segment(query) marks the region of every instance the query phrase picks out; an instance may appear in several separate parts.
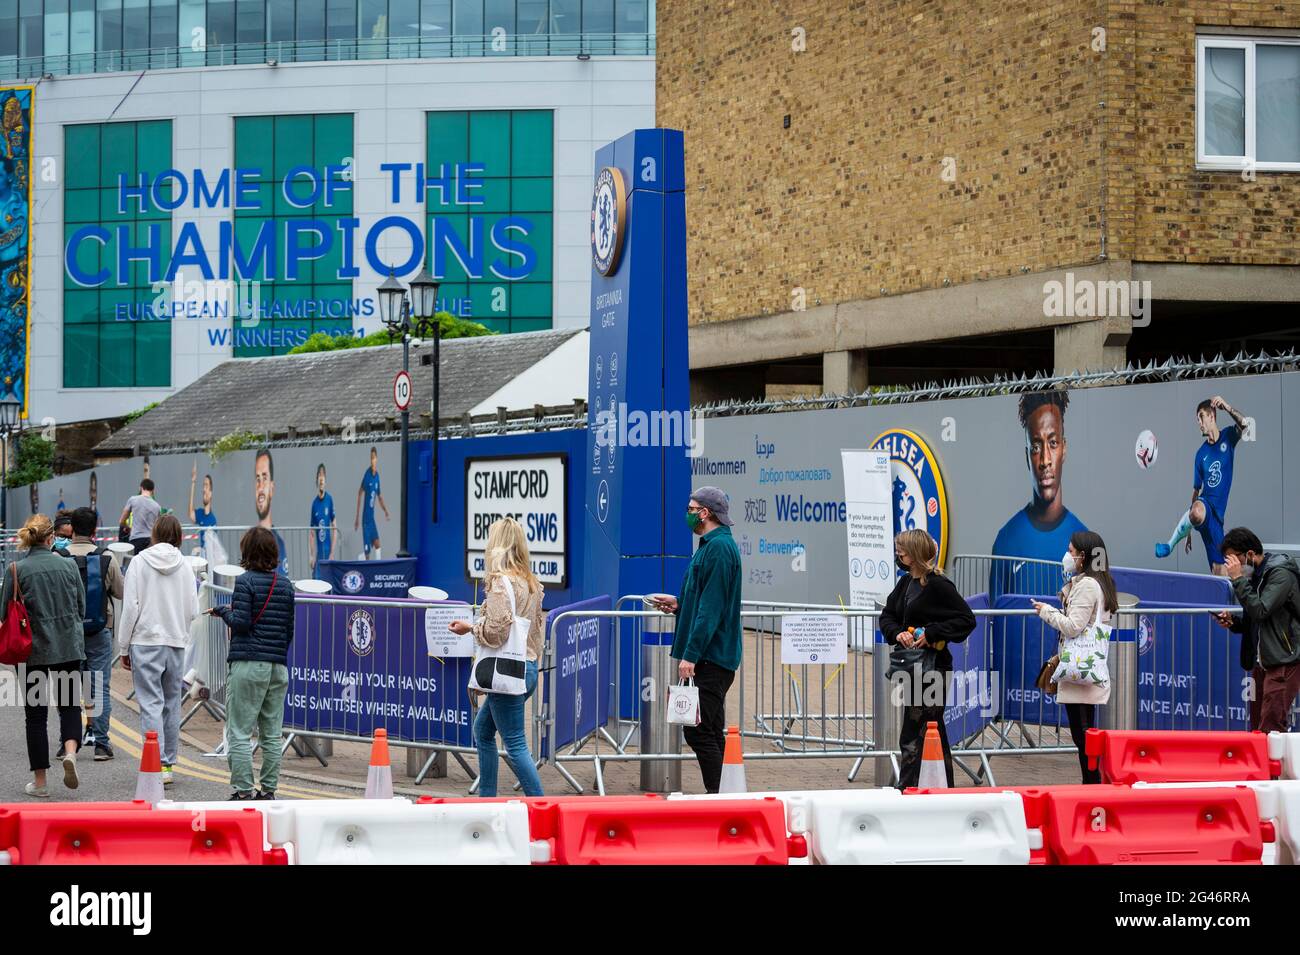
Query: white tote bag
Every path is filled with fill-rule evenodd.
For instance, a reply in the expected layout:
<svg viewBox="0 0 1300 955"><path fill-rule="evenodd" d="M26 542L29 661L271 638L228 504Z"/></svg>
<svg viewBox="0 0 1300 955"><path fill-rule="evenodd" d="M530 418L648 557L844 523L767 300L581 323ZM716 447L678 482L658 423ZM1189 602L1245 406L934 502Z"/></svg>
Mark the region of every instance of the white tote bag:
<svg viewBox="0 0 1300 955"><path fill-rule="evenodd" d="M667 693L667 723L688 726L696 726L700 725L699 691L691 678L685 682L669 687Z"/></svg>
<svg viewBox="0 0 1300 955"><path fill-rule="evenodd" d="M1104 601L1098 603L1097 611L1092 624L1077 636L1064 640L1060 655L1060 661L1052 677L1052 682L1076 684L1105 688L1109 686L1108 651L1112 626L1101 623L1101 616L1104 611Z"/></svg>
<svg viewBox="0 0 1300 955"><path fill-rule="evenodd" d="M531 625L530 620L518 616L512 579L504 576L498 579L503 580L510 604L512 624L507 640L499 649L477 644L469 683L469 689L508 695L523 695L526 691L527 640Z"/></svg>

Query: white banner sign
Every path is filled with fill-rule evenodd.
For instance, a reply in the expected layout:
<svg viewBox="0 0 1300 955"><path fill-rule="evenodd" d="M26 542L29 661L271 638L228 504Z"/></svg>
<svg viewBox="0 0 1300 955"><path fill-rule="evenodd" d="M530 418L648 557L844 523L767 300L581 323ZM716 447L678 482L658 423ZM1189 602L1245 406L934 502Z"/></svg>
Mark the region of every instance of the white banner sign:
<svg viewBox="0 0 1300 955"><path fill-rule="evenodd" d="M566 585L567 558L565 530L566 522L566 458L562 455L517 458L482 458L469 460L466 475L466 541L468 575L475 580L485 578L485 548L490 525L498 519L508 516L519 522L526 533L534 573L541 582Z"/></svg>
<svg viewBox="0 0 1300 955"><path fill-rule="evenodd" d="M845 616L834 614L783 614L781 624L781 656L783 665L814 664L842 664L847 662L848 620Z"/></svg>
<svg viewBox="0 0 1300 955"><path fill-rule="evenodd" d="M458 620L472 622L472 608L466 604L444 604L425 609L425 633L429 656L443 658L470 657L474 656L475 642L472 634L459 635L447 629L451 621Z"/></svg>
<svg viewBox="0 0 1300 955"><path fill-rule="evenodd" d="M848 545L850 606L870 608L876 600L883 602L895 585L893 541L893 510L890 459L887 451L843 449L842 454L846 507L845 521Z"/></svg>

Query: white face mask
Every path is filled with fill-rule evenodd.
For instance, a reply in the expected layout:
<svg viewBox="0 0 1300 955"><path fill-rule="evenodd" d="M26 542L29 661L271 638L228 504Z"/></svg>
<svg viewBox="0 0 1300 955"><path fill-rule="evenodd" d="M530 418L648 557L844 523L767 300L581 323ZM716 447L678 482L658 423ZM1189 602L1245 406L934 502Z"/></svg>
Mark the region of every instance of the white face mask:
<svg viewBox="0 0 1300 955"><path fill-rule="evenodd" d="M1067 551L1061 560L1062 569L1064 580L1069 581L1077 572L1077 558Z"/></svg>

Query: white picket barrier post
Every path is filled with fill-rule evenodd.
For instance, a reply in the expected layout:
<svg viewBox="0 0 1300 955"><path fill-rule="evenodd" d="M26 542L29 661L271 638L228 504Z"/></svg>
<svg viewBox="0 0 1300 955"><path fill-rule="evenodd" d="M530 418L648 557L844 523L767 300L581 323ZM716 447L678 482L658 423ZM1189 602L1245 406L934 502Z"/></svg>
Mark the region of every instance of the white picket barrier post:
<svg viewBox="0 0 1300 955"><path fill-rule="evenodd" d="M1281 761L1282 766L1281 779L1286 780L1300 780L1300 733L1285 733L1273 731L1269 733L1268 746L1268 754L1270 759Z"/></svg>
<svg viewBox="0 0 1300 955"><path fill-rule="evenodd" d="M531 860L528 814L524 803L413 804L403 799L385 800L334 800L275 802L264 807L268 838L273 846L293 845L299 865L342 864L504 864L529 865Z"/></svg>
<svg viewBox="0 0 1300 955"><path fill-rule="evenodd" d="M1029 865L1031 846L1041 846L1041 833L1027 829L1023 802L1018 793L1002 792L902 796L896 790L845 790L803 793L790 798L787 805L788 818L806 820L809 852L816 865L925 864Z"/></svg>
<svg viewBox="0 0 1300 955"><path fill-rule="evenodd" d="M1300 780L1283 779L1264 781L1235 781L1168 783L1135 782L1132 788L1220 788L1247 787L1253 790L1256 796L1260 821L1272 824L1276 841L1263 843L1262 863L1266 865L1300 865Z"/></svg>

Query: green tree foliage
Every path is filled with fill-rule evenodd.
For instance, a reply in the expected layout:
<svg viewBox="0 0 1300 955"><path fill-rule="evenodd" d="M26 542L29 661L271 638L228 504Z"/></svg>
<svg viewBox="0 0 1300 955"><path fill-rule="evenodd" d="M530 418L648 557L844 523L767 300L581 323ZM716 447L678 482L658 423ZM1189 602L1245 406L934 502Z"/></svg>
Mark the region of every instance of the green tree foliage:
<svg viewBox="0 0 1300 955"><path fill-rule="evenodd" d="M7 487L19 487L53 478L53 464L55 453L55 443L42 438L38 432L28 431L21 434L17 441L17 448L12 466L7 471Z"/></svg>
<svg viewBox="0 0 1300 955"><path fill-rule="evenodd" d="M289 355L330 351L395 343L400 343L400 338L390 338L386 330L381 329L363 337L353 337L335 336L319 332L312 335L302 344L288 351ZM440 312L437 316L441 329L441 338L446 339L492 335L496 333L479 323L455 316L448 312Z"/></svg>

